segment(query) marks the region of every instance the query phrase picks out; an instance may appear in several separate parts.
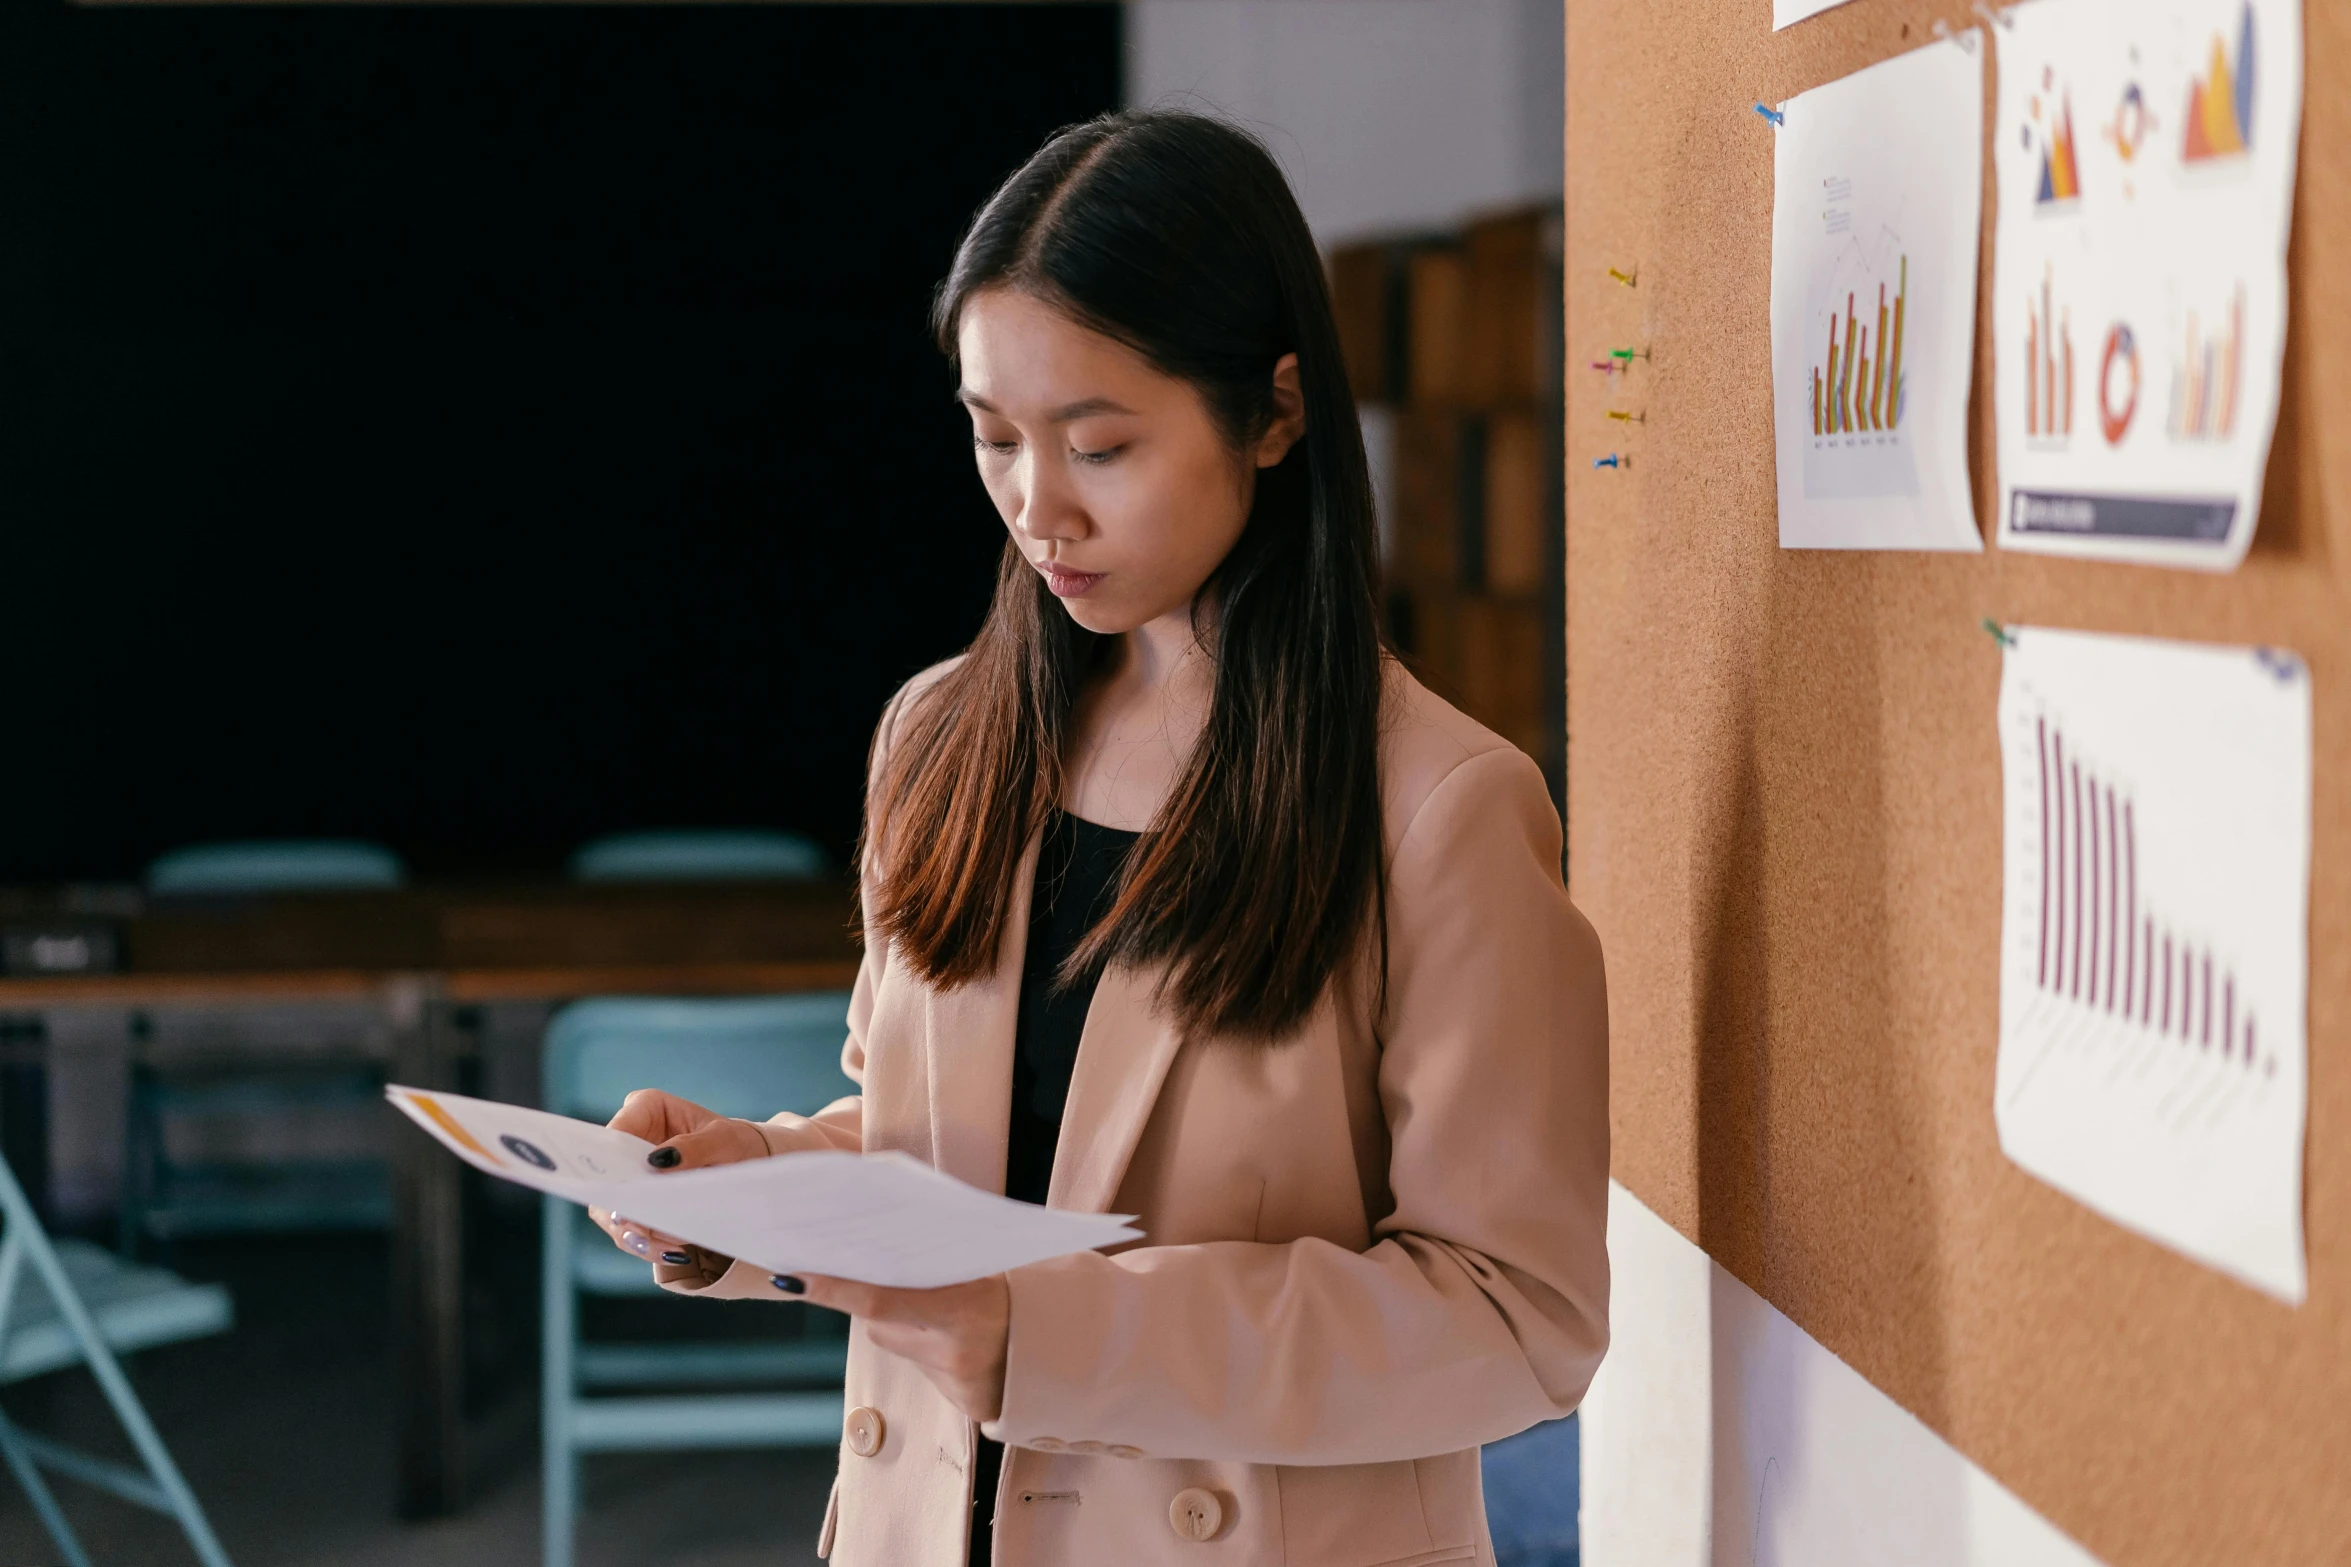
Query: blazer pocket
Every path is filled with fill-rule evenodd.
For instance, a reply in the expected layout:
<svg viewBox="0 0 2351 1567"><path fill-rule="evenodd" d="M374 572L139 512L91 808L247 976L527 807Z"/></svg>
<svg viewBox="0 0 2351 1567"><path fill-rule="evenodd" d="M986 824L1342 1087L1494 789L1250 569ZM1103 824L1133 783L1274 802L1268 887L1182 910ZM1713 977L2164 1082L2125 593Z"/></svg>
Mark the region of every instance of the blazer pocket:
<svg viewBox="0 0 2351 1567"><path fill-rule="evenodd" d="M1370 1567L1468 1558L1475 1549L1457 1554L1439 1549L1432 1539L1412 1461L1375 1464L1328 1466L1284 1466L1277 1469L1285 1560L1300 1567Z"/></svg>

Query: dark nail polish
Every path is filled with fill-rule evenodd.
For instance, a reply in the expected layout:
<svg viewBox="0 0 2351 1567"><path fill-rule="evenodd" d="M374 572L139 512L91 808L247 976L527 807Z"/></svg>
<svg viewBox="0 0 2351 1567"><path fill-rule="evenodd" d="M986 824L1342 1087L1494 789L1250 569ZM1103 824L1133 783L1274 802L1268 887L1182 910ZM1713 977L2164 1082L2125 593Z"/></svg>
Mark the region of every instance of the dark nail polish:
<svg viewBox="0 0 2351 1567"><path fill-rule="evenodd" d="M662 1261L667 1264L674 1266L684 1266L692 1261L690 1253L677 1250L668 1250L661 1253Z"/></svg>
<svg viewBox="0 0 2351 1567"><path fill-rule="evenodd" d="M675 1167L680 1163L682 1156L676 1148L667 1146L653 1148L646 1156L646 1162L651 1166L658 1169L666 1169Z"/></svg>
<svg viewBox="0 0 2351 1567"><path fill-rule="evenodd" d="M779 1290L788 1294L797 1295L805 1294L807 1287L802 1279L789 1275L776 1275L771 1278L772 1285Z"/></svg>

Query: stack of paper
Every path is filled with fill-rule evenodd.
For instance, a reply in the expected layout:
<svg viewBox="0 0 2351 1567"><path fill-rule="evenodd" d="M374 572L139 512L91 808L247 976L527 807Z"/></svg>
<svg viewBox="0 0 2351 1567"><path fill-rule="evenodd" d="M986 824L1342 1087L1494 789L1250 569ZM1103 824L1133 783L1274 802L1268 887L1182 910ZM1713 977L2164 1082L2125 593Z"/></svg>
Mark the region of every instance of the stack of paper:
<svg viewBox="0 0 2351 1567"><path fill-rule="evenodd" d="M1140 1238L1123 1216L1053 1210L1012 1200L967 1185L902 1154L796 1153L716 1167L666 1173L649 1170L644 1158L653 1145L622 1131L522 1107L391 1085L387 1098L464 1161L492 1175L578 1203L607 1208L661 1233L777 1273L811 1273L897 1287L931 1288L975 1279L1041 1260Z"/></svg>

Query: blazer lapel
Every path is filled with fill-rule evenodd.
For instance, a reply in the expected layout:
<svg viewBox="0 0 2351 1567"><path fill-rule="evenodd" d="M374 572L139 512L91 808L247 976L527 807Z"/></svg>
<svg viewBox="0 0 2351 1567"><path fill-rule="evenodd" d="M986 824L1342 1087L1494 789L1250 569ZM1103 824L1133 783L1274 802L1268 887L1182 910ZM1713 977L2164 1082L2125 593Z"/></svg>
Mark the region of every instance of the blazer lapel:
<svg viewBox="0 0 2351 1567"><path fill-rule="evenodd" d="M950 990L927 990L925 1029L932 1157L937 1168L970 1185L1001 1194L1005 1187L1014 1055L1021 980L1041 835L1031 835L1013 880L994 973Z"/></svg>
<svg viewBox="0 0 2351 1567"><path fill-rule="evenodd" d="M1089 1006L1064 1113L1049 1190L1049 1207L1075 1211L1108 1212L1182 1040L1174 1020L1161 1016L1152 996L1159 975L1114 964L1102 975Z"/></svg>

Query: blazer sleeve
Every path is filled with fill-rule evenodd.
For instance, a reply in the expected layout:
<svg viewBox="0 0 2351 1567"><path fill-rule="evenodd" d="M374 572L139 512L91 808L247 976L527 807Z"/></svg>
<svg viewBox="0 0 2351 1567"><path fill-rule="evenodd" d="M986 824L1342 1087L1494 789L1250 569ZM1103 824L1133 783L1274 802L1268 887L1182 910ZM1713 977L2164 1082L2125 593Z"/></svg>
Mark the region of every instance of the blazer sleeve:
<svg viewBox="0 0 2351 1567"><path fill-rule="evenodd" d="M1569 901L1560 874L1561 831L1538 769L1507 747L1466 758L1427 797L1393 852L1388 899L1389 979L1377 1087L1389 1138L1389 1213L1374 1216L1371 1246L1358 1253L1316 1238L1281 1244L1227 1242L1083 1254L1014 1270L1004 1409L987 1434L1014 1445L1041 1438L1129 1447L1148 1455L1295 1465L1381 1462L1451 1453L1575 1410L1606 1348L1607 1021L1601 952L1595 933Z"/></svg>
<svg viewBox="0 0 2351 1567"><path fill-rule="evenodd" d="M842 1097L813 1114L779 1113L756 1125L771 1155L812 1150L862 1151L862 1094ZM865 931L865 947L852 993L841 1063L844 1075L862 1088L865 1077L865 1038L875 1006L874 997L886 951L869 923Z"/></svg>

